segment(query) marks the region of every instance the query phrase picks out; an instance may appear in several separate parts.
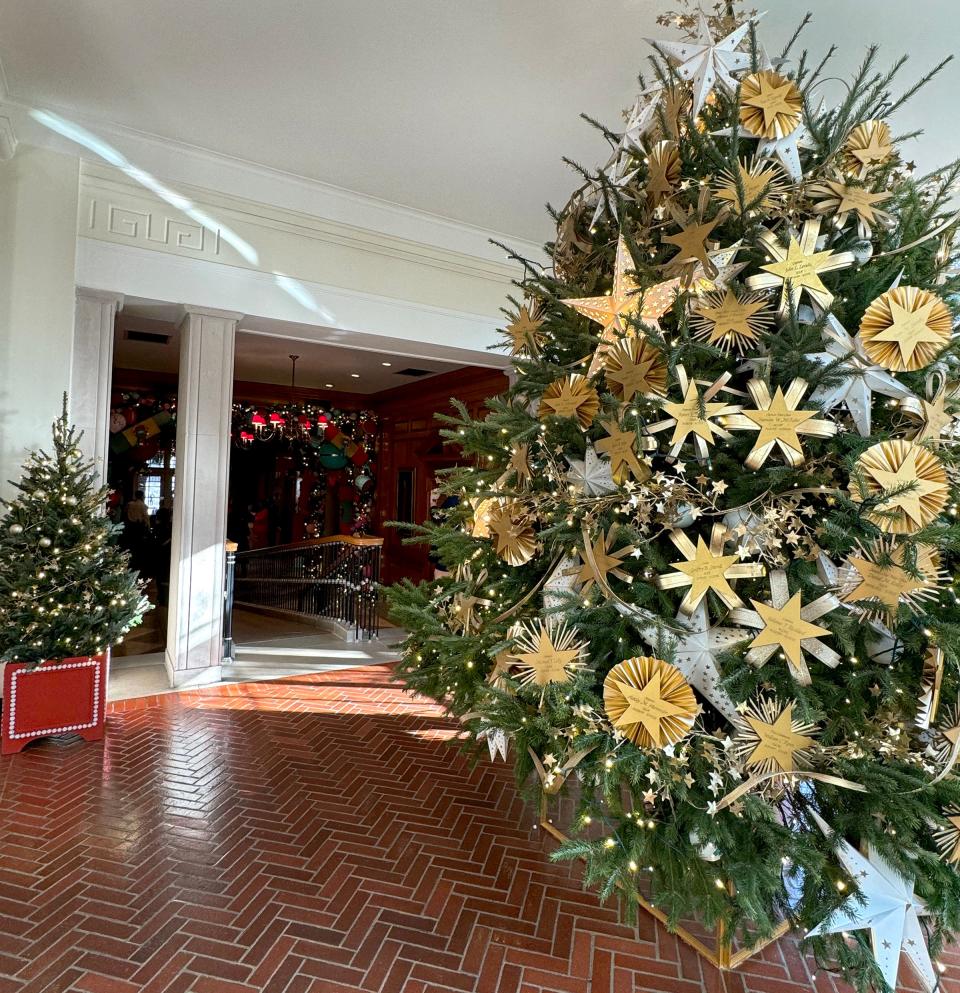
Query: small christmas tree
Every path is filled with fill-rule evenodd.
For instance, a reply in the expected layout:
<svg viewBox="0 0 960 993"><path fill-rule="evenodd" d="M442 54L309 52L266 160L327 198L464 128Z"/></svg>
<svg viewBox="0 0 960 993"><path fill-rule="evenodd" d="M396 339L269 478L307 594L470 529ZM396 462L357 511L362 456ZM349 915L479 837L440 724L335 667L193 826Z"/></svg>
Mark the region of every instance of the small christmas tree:
<svg viewBox="0 0 960 993"><path fill-rule="evenodd" d="M26 663L32 668L49 659L94 655L119 642L132 627L136 626L149 606L136 573L130 570L128 554L115 543L119 529L104 513L107 490L96 487L92 464L85 460L78 446L79 435L69 423L66 395L62 415L53 423L53 452L36 451L29 456L16 498L2 501L4 512L0 527L0 661Z"/></svg>
<svg viewBox="0 0 960 993"><path fill-rule="evenodd" d="M598 172L579 168L583 184L559 211L550 267L527 259L505 333L518 378L483 419L449 418L449 435L474 462L446 478L460 504L419 533L435 547L452 576L393 589L394 618L410 632L400 670L410 687L443 700L481 747L510 758L537 800L566 792L568 840L554 857L584 859L587 881L635 906L644 897L673 923L695 916L744 941L773 934L783 918L802 931L817 959L863 988L895 986L902 947L928 992L939 982L932 957L960 926L960 710L960 610L953 577L960 545L960 399L954 197L960 162L918 179L885 119L904 102L890 91L897 69L877 72L872 48L838 107L824 107L820 91L828 59L770 57L755 35L756 20L718 2L710 15L692 8L662 17L676 36L654 41L650 72L620 130L601 128L610 156Z"/></svg>

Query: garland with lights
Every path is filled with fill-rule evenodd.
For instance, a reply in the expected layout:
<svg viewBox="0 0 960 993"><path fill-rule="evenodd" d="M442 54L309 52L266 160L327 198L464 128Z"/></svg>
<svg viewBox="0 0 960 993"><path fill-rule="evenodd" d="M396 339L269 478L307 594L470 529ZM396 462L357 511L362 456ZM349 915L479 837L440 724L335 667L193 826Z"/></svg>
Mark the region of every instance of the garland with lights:
<svg viewBox="0 0 960 993"><path fill-rule="evenodd" d="M51 455L39 450L29 455L15 498L1 502L0 540L0 662L26 662L32 668L47 660L98 654L117 643L138 623L149 606L135 572L130 571L128 554L115 543L121 527L112 523L104 513L108 491L94 486L93 465L82 457L77 432L69 425L66 396L62 414L53 424L53 447Z"/></svg>
<svg viewBox="0 0 960 993"><path fill-rule="evenodd" d="M235 444L242 448L249 448L258 443L272 443L291 453L299 467L316 474L317 482L310 496L310 511L306 526L308 534L321 535L328 531L326 516L326 492L336 486L340 518L338 530L346 528L352 533L365 533L369 527L376 483L376 465L380 426L379 419L373 411L344 411L315 403L290 403L273 405L234 403L231 435Z"/></svg>
<svg viewBox="0 0 960 993"><path fill-rule="evenodd" d="M561 208L549 269L527 260L505 334L519 376L483 419L446 418L447 432L476 463L450 472L445 487L460 503L417 532L453 568L451 576L391 590L393 619L409 632L400 671L410 688L442 700L464 723L464 740L513 759L517 778L537 804L558 796L572 809L557 858L583 858L587 881L626 906L653 905L674 925L693 916L748 945L788 920L823 967L838 970L860 990L895 986L902 948L928 993L939 983L934 957L960 926L960 605L951 579L960 546L957 514L960 397L954 236L960 222L948 207L960 177L960 163L915 180L884 119L904 101L890 93L896 70L878 72L872 48L838 107L823 107L817 89L827 62L771 60L756 38L754 17L734 17L723 3L711 17L697 11L663 16L684 37L653 42L652 70L620 131L600 127L611 153Z"/></svg>

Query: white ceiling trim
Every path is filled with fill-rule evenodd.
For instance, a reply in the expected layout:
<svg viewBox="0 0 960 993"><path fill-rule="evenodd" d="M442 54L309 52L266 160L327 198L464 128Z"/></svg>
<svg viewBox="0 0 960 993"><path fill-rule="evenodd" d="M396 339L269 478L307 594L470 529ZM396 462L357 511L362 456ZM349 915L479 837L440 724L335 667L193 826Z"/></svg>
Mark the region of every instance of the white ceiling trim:
<svg viewBox="0 0 960 993"><path fill-rule="evenodd" d="M312 310L283 289L271 274L158 252L136 246L119 244L80 237L77 250L77 284L85 288L114 291L133 297L174 303L188 301L195 305L242 312L252 320L241 322L246 330L259 330L255 317L298 325L307 339L354 348L388 351L414 358L436 358L451 362L501 368L509 364L509 356L488 351L500 341L497 318L375 295L302 280L305 295L318 303Z"/></svg>
<svg viewBox="0 0 960 993"><path fill-rule="evenodd" d="M502 264L506 253L490 243L491 238L503 242L527 258L542 259L542 246L502 232L489 230L206 149L89 117L66 108L51 105L35 108L9 94L3 97L2 67L0 63L0 113L8 118L24 143L78 155L85 161L102 163L100 156L42 125L31 116L31 110L46 110L86 129L119 151L129 162L164 182L184 184L286 209Z"/></svg>

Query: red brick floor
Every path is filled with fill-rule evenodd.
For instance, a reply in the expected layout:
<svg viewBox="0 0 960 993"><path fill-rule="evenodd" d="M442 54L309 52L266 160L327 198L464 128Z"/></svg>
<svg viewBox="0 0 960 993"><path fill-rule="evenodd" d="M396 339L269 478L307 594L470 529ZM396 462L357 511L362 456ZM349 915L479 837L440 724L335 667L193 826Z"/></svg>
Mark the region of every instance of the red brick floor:
<svg viewBox="0 0 960 993"><path fill-rule="evenodd" d="M814 983L791 938L781 941L737 972L721 975L647 916L636 930L618 924L614 911L580 888L576 867L553 865L504 765L471 767L446 743L455 727L435 705L406 694L389 681L389 667L372 667L149 698L113 705L105 744L46 741L0 763L0 993L353 993L447 993L624 993L628 991L797 993L813 988L832 993L832 981L822 973Z"/></svg>

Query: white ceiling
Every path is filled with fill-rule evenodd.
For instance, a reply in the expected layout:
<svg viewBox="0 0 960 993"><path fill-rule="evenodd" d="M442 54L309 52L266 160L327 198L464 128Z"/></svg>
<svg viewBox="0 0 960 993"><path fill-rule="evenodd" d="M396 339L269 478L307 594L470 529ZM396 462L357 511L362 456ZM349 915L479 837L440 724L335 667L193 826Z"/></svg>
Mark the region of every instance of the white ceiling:
<svg viewBox="0 0 960 993"><path fill-rule="evenodd" d="M605 157L602 140L576 115L582 110L613 125L633 94L635 77L648 52L643 36L666 33L654 26L655 12L674 5L668 0L253 0L0 0L0 54L11 99L156 134L523 238L542 239L549 231L542 203L562 203L575 181L560 159L563 154L590 165ZM903 52L912 54L904 78L910 81L959 45L960 5L956 0L924 0L911 6L900 0L770 0L761 33L776 52L808 7L816 17L804 38L815 56L834 41L844 46L832 74L848 75L869 42L881 43L884 64ZM960 86L960 66L953 65L897 118L899 131L926 128L931 134L907 156L931 168L960 154L953 99Z"/></svg>
<svg viewBox="0 0 960 993"><path fill-rule="evenodd" d="M441 361L433 356L410 356L372 347L361 348L347 347L298 335L298 326L247 319L244 326L256 325L260 330L239 330L236 336L234 378L242 381L289 386L291 382L291 354L297 354L296 387L343 391L366 395L424 380L438 374L464 368L463 363ZM116 323L114 339L114 365L119 368L174 374L178 373L180 343L177 328L183 309L176 305L133 299L127 301ZM169 340L140 341L128 338L128 330L167 335ZM418 377L400 375L402 369L425 369L430 375ZM316 329L303 328L307 335Z"/></svg>

